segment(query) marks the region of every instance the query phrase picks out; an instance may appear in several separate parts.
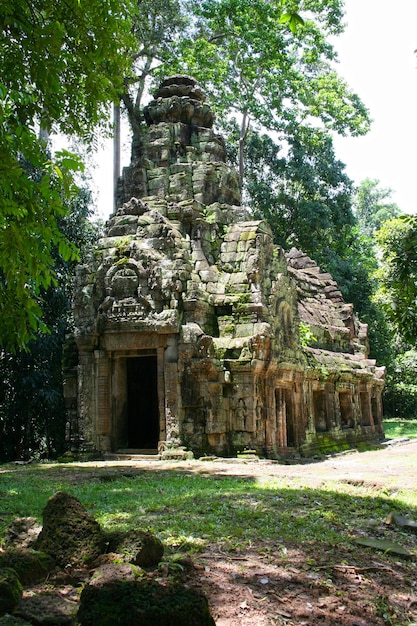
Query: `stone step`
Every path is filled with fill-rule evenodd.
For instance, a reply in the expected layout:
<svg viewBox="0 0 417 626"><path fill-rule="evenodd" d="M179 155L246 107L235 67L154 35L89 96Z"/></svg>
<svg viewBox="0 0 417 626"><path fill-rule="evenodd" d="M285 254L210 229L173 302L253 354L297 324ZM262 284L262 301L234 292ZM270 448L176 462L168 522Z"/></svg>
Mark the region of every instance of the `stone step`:
<svg viewBox="0 0 417 626"><path fill-rule="evenodd" d="M159 460L160 456L158 453L157 449L121 449L114 452L105 454L105 459L108 460Z"/></svg>

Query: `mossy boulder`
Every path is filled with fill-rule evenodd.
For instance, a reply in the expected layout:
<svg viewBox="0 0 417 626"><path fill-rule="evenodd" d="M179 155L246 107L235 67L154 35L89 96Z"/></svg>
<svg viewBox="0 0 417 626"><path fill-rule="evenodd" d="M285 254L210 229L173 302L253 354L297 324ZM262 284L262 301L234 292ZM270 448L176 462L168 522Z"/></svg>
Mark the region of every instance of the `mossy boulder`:
<svg viewBox="0 0 417 626"><path fill-rule="evenodd" d="M31 548L36 540L41 530L41 526L36 518L32 517L17 517L9 525L4 534L4 546L7 547Z"/></svg>
<svg viewBox="0 0 417 626"><path fill-rule="evenodd" d="M125 581L127 580L132 581L137 579L141 574L145 575L139 567L131 563L118 564L112 563L105 563L95 569L92 577L89 583L93 586L100 587L107 583L116 581Z"/></svg>
<svg viewBox="0 0 417 626"><path fill-rule="evenodd" d="M57 565L64 567L71 565L87 565L105 550L105 536L98 523L86 510L77 498L65 492L57 492L48 501L43 511L43 528L34 546L38 550L45 552L54 558Z"/></svg>
<svg viewBox="0 0 417 626"><path fill-rule="evenodd" d="M0 568L11 568L17 573L20 580L23 584L29 584L42 582L55 567L55 563L52 557L46 553L30 549L20 548L10 548L0 554Z"/></svg>
<svg viewBox="0 0 417 626"><path fill-rule="evenodd" d="M55 590L50 591L39 591L33 595L26 595L20 603L15 613L19 617L36 626L77 626L78 622L77 618L78 606L78 602L75 598L59 593Z"/></svg>
<svg viewBox="0 0 417 626"><path fill-rule="evenodd" d="M2 616L8 613L12 613L17 607L22 597L22 585L16 572L10 568L0 568L0 615Z"/></svg>
<svg viewBox="0 0 417 626"><path fill-rule="evenodd" d="M25 620L15 616L7 614L2 617L0 617L0 626L31 626L31 624Z"/></svg>
<svg viewBox="0 0 417 626"><path fill-rule="evenodd" d="M138 536L140 540L140 546L135 557L134 562L137 565L144 568L149 568L156 567L162 559L164 552L164 547L161 541L150 532L139 531Z"/></svg>
<svg viewBox="0 0 417 626"><path fill-rule="evenodd" d="M210 613L207 600L204 596L181 585L163 586L155 581L146 581L120 581L110 582L100 587L89 585L82 590L78 619L81 626L113 626L118 623L128 626L216 626Z"/></svg>
<svg viewBox="0 0 417 626"><path fill-rule="evenodd" d="M122 554L131 562L143 568L150 568L157 567L161 560L164 554L164 547L162 542L152 533L139 530L132 530L125 532L115 532L108 536L108 546L111 551Z"/></svg>

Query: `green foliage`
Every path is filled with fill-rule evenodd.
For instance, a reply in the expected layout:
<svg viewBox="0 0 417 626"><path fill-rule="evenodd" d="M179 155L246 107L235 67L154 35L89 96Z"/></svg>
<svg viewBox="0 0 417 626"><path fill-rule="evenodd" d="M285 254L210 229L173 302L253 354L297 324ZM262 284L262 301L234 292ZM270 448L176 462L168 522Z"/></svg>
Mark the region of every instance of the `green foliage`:
<svg viewBox="0 0 417 626"><path fill-rule="evenodd" d="M49 330L47 334L38 331L27 344L25 350L1 351L0 356L0 462L37 456L53 457L63 451L65 443L65 410L62 385L62 352L66 334L70 329L70 310L71 283L76 261L66 261L56 245L51 247L52 269L55 276L54 285L39 290L42 298L43 319ZM88 251L95 237L95 228L87 219L91 202L90 193L82 189L66 209L67 215L60 218L58 224L60 235L84 253Z"/></svg>
<svg viewBox="0 0 417 626"><path fill-rule="evenodd" d="M279 21L280 24L287 24L291 32L294 34L298 31L301 26L304 26L305 23L303 19L300 15L293 11L291 12L283 13L280 18Z"/></svg>
<svg viewBox="0 0 417 626"><path fill-rule="evenodd" d="M50 0L4 0L0 12L0 62L2 70L0 86L0 346L6 349L24 348L37 331L47 329L41 318L43 309L42 292L55 285L57 279L53 269L53 251L56 247L65 262L75 260L78 252L59 230L57 223L65 214L64 199L76 194L73 174L82 168L79 160L66 151L52 156L46 151L44 140L39 136L55 131L90 138L95 125L104 118L109 101L122 89L122 73L127 61L125 51L131 39L128 3L123 5L117 0L70 0L64 3Z"/></svg>
<svg viewBox="0 0 417 626"><path fill-rule="evenodd" d="M185 73L194 76L204 88L221 124L235 116L241 120L239 138L239 170L243 181L243 148L251 122L260 128L279 132L282 136L291 135L296 127L317 128L324 126L339 133L363 134L369 129L369 113L359 98L337 74L332 67L336 56L329 37L342 32L343 0L334 0L330 2L303 0L290 4L283 0L208 0L204 2L171 0L162 4L145 0L136 19L135 33L138 41L133 58L132 70L126 77L123 97L134 132L140 132L140 105L147 81L151 76L157 79L175 73Z"/></svg>
<svg viewBox="0 0 417 626"><path fill-rule="evenodd" d="M143 120L141 109L143 96L146 94L150 78L163 66L176 56L178 39L187 33L190 17L190 2L182 2L178 0L141 0L139 10L134 10L132 31L135 41L131 49L131 55L128 57L131 65L127 70L124 77L124 86L120 93L120 97L125 106L133 133L137 135L141 133Z"/></svg>
<svg viewBox="0 0 417 626"><path fill-rule="evenodd" d="M300 128L279 145L269 135L248 132L246 148L247 177L246 192L246 201L257 216L267 220L272 227L275 242L287 250L294 246L299 248L309 254L320 264L328 265L330 256L341 256L346 250L345 242L346 234L354 223L354 217L351 210L352 183L344 172L344 165L335 158L331 137L326 133Z"/></svg>
<svg viewBox="0 0 417 626"><path fill-rule="evenodd" d="M122 72L128 61L124 52L132 40L130 32L131 26L130 16L134 9L134 3L129 1L122 3L118 0L68 0L64 3L51 0L3 0L0 16L1 37L0 42L0 55L2 67L2 81L11 101L16 106L16 115L24 133L26 129L37 123L44 129L50 131L54 128L65 134L78 134L84 137L102 118L108 102L114 98L123 85Z"/></svg>
<svg viewBox="0 0 417 626"><path fill-rule="evenodd" d="M397 204L390 201L392 190L388 188L381 188L379 180L366 178L368 179L361 181L354 200L354 208L361 232L365 235L369 237L373 236L376 231L380 229L385 222L393 218L398 217L401 212Z"/></svg>
<svg viewBox="0 0 417 626"><path fill-rule="evenodd" d="M298 2L296 14L287 10L286 3L279 1L249 0L206 0L206 3L194 3L195 27L190 36L181 39L178 44L177 69L196 76L204 85L220 113L233 110L249 114L251 118L268 128L279 130L286 124L304 123L308 116L318 118L328 127L340 132L361 133L367 131L369 120L365 107L333 70L331 64L336 54L327 38L341 31L343 4L340 0L324 3ZM306 16L292 34L287 27L293 20L298 21L297 16Z"/></svg>
<svg viewBox="0 0 417 626"><path fill-rule="evenodd" d="M309 346L314 345L315 341L316 343L316 338L314 334L308 325L302 322L300 322L299 326L299 330L300 342L302 346Z"/></svg>
<svg viewBox="0 0 417 626"><path fill-rule="evenodd" d="M384 396L384 404L385 412L388 416L405 420L412 419L417 417L417 383L416 379L417 365L417 351L413 349L397 355L387 369L387 387Z"/></svg>
<svg viewBox="0 0 417 626"><path fill-rule="evenodd" d="M376 298L379 305L385 312L395 331L413 346L415 346L417 333L417 218L413 216L402 216L386 222L375 235L376 241L382 252L381 262L376 275L380 285Z"/></svg>
<svg viewBox="0 0 417 626"><path fill-rule="evenodd" d="M41 321L42 311L41 292L56 284L56 277L52 269L53 261L53 249L57 248L65 261L75 260L78 252L65 238L57 227L57 221L66 213L62 198L66 188L72 192L71 175L66 163L67 155L62 155L62 162L57 158L54 163L49 160L43 148L37 141L33 132L25 131L26 143L22 136L12 135L17 129L9 129L7 123L2 125L0 120L0 158L3 171L0 182L0 346L5 349L25 346L38 329L45 330L45 324Z"/></svg>

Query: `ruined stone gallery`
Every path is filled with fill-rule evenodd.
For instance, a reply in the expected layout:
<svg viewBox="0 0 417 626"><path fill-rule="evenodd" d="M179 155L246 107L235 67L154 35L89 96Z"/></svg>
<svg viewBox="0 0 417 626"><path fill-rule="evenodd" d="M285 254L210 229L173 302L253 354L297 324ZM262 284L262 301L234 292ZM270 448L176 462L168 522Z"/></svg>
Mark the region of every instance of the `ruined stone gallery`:
<svg viewBox="0 0 417 626"><path fill-rule="evenodd" d="M262 220L255 221L241 208L238 174L226 164L225 141L212 130L213 114L195 80L184 76L165 79L144 113L149 128L133 142L131 166L125 168L118 190L120 208L110 217L91 262L78 268L74 302L77 356L66 372L65 392L68 411L68 436L73 448L106 452L125 450L164 451L183 447L197 454L233 455L248 448L273 459L292 450L306 454L375 441L383 437L381 396L385 372L368 359L367 328L354 316L352 305L346 304L334 280L297 248L287 253L273 243L270 226ZM309 327L315 338L308 347L300 342L300 322L302 331Z"/></svg>

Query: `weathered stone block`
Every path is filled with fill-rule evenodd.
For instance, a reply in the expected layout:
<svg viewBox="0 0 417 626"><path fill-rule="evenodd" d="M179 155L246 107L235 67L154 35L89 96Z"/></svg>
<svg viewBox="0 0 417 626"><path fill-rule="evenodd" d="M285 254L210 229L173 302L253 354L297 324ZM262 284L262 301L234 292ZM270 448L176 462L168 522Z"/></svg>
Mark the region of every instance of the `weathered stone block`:
<svg viewBox="0 0 417 626"><path fill-rule="evenodd" d="M13 569L7 568L0 568L0 617L8 613L13 613L20 601L22 596L22 586L17 574Z"/></svg>
<svg viewBox="0 0 417 626"><path fill-rule="evenodd" d="M163 586L154 581L115 581L104 584L100 587L89 585L84 588L82 592L78 616L81 626L112 626L117 623L122 623L126 626L138 626L143 623L149 626L188 626L215 626L214 621L210 614L206 597L179 585L171 586Z"/></svg>
<svg viewBox="0 0 417 626"><path fill-rule="evenodd" d="M84 508L76 498L64 492L58 492L49 499L43 511L43 528L35 544L36 549L47 553L54 559L58 565L65 567L69 564L84 564L92 561L104 550L105 538L98 523Z"/></svg>

